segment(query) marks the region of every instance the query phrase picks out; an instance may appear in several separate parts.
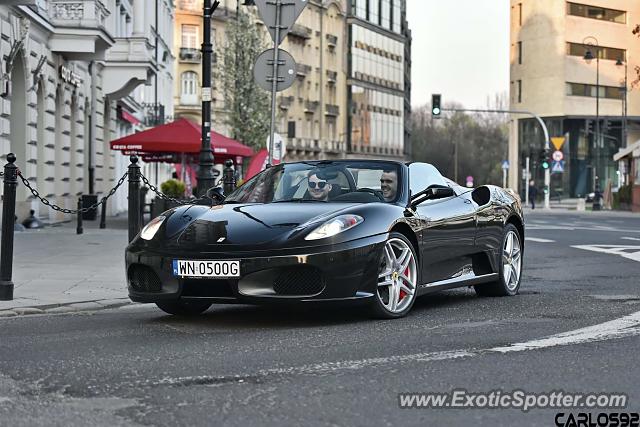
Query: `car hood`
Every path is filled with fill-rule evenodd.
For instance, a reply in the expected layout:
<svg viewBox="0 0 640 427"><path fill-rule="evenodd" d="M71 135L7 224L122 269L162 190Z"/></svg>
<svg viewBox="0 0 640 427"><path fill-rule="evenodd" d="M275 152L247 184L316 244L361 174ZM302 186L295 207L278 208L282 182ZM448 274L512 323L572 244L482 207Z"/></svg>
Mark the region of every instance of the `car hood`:
<svg viewBox="0 0 640 427"><path fill-rule="evenodd" d="M182 248L206 247L210 245L223 246L247 245L256 246L264 245L276 241L300 237L309 229L342 212L348 211L356 204L348 203L297 203L254 204L229 204L210 207L200 206L190 206L176 209L168 219L164 235Z"/></svg>

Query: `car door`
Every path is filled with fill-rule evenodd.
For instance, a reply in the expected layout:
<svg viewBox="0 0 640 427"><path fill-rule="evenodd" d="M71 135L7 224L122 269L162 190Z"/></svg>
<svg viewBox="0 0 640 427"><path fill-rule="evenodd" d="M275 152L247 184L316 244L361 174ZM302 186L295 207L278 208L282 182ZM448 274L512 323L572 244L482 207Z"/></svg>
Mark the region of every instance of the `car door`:
<svg viewBox="0 0 640 427"><path fill-rule="evenodd" d="M415 212L421 219L425 227L422 233L421 251L422 269L422 283L430 283L455 277L472 264L471 257L474 251L476 228L475 207L470 199L461 194L457 194L451 197L425 201L415 208ZM409 169L411 193L415 194L433 184L448 185L446 181L432 165L416 163L410 165Z"/></svg>

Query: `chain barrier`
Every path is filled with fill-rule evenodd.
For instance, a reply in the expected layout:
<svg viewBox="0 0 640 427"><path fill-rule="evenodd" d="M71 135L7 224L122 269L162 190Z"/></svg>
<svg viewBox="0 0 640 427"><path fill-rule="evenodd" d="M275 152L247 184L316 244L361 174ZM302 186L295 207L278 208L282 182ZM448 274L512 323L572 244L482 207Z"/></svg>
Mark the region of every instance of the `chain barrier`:
<svg viewBox="0 0 640 427"><path fill-rule="evenodd" d="M129 172L125 172L123 176L119 180L115 187L112 188L106 196L102 197L100 201L88 207L74 210L63 208L51 203L47 198L41 196L37 190L31 186L28 180L18 170L18 175L23 183L31 192L34 197L39 200L45 205L57 211L67 214L80 214L88 212L97 208L108 200L112 196L113 196L118 189L124 182Z"/></svg>
<svg viewBox="0 0 640 427"><path fill-rule="evenodd" d="M161 192L157 187L150 183L150 181L142 174L140 174L141 179L146 186L161 199L175 203L179 205L196 204L203 201L207 200L211 200L208 196L203 196L199 198L185 199L181 200L173 198Z"/></svg>

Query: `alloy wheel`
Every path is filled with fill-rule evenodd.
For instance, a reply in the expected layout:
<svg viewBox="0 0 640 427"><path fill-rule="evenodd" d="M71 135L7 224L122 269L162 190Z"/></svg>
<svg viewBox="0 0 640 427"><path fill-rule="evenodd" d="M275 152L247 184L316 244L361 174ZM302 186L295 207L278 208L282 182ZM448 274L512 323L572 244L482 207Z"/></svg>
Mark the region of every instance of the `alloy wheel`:
<svg viewBox="0 0 640 427"><path fill-rule="evenodd" d="M512 230L507 233L503 249L503 278L505 286L511 291L517 288L520 279L522 263L521 254L521 245L517 233Z"/></svg>
<svg viewBox="0 0 640 427"><path fill-rule="evenodd" d="M416 294L417 270L417 264L413 252L406 242L397 238L391 238L386 242L380 268L380 272L378 278L377 296L384 307L390 312L396 314L401 313L410 306Z"/></svg>

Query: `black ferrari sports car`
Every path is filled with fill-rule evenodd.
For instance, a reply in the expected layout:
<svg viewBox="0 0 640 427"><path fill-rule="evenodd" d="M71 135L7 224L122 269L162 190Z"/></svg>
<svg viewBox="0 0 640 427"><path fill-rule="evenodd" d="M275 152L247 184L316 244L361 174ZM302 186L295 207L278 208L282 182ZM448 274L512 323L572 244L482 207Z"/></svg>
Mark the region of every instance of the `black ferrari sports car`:
<svg viewBox="0 0 640 427"><path fill-rule="evenodd" d="M289 163L271 167L255 176L225 198L217 191L218 203L211 206L187 205L169 210L148 223L126 249L126 271L130 298L134 301L155 304L167 313L179 315L200 314L214 303L297 303L347 301L366 303L376 317L393 318L407 315L417 297L431 292L463 286L473 286L480 296L514 296L520 288L524 242L524 226L521 202L514 192L493 186L482 186L474 189L464 188L445 178L431 164L368 160L340 160Z"/></svg>

